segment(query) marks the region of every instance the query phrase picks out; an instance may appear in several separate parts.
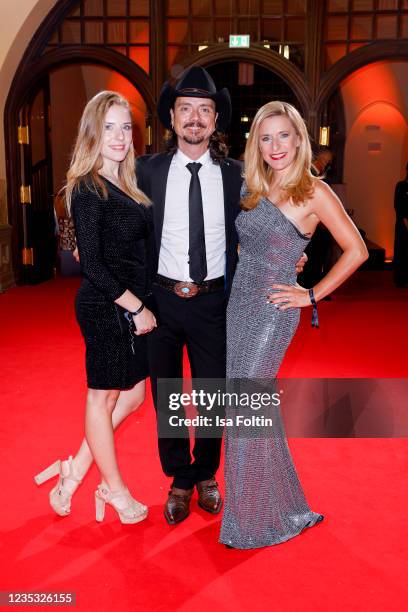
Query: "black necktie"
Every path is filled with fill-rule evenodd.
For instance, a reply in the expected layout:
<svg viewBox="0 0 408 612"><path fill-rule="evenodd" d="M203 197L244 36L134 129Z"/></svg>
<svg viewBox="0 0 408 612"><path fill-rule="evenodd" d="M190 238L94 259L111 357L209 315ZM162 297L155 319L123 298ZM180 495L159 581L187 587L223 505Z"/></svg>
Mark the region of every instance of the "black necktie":
<svg viewBox="0 0 408 612"><path fill-rule="evenodd" d="M190 276L195 283L201 283L207 275L207 267L204 226L203 209L201 187L198 173L203 164L198 163L189 163L186 166L192 175L190 182L189 193L189 270Z"/></svg>

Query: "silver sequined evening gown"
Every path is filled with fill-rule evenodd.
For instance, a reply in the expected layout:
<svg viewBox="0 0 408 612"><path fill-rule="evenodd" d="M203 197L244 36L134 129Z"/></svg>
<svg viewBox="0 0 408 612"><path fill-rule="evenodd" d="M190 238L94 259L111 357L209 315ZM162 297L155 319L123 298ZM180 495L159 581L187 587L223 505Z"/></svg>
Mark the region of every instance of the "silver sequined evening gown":
<svg viewBox="0 0 408 612"><path fill-rule="evenodd" d="M280 311L266 301L268 291L273 283L296 284L295 266L308 242L308 238L303 235L281 211L266 198L262 198L256 208L238 215L236 222L240 246L239 262L234 279L227 312L227 379L274 379L298 325L300 314L299 309ZM269 414L272 418L273 426L267 435L259 435L259 427L236 429L225 427L225 474L226 496L220 538L220 542L241 549L258 548L286 541L323 519L322 515L311 511L307 503L290 454L279 408L272 407ZM227 416L233 417L234 407L227 409Z"/></svg>

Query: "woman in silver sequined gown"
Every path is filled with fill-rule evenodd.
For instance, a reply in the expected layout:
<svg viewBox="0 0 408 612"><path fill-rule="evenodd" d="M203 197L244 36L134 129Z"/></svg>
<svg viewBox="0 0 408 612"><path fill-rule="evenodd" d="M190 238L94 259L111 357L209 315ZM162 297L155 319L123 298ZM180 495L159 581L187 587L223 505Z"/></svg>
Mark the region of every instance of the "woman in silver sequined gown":
<svg viewBox="0 0 408 612"><path fill-rule="evenodd" d="M254 379L274 379L299 322L299 308L282 312L266 301L266 296L273 282L296 283L295 266L308 242L282 213L265 197L254 210L240 213L236 221L240 245L239 263L234 279L227 314L227 377L231 379L247 378ZM226 495L220 542L238 548L255 548L282 542L298 534L304 527L313 525L323 517L309 509L292 461L282 423L279 406L270 410L274 430L260 438L256 427L251 432L247 426L241 435L227 427L225 435L226 453L225 463Z"/></svg>
<svg viewBox="0 0 408 612"><path fill-rule="evenodd" d="M266 196L259 198L256 206L239 214L236 221L240 247L239 261L233 282L227 313L227 382L233 392L247 385L246 391L258 390L269 381L270 390L286 351L296 331L300 316L300 307L281 309L266 300L275 282L291 287L297 283L295 267L310 238L301 233L298 227ZM225 480L226 488L225 505L219 542L235 548L256 548L281 543L299 534L304 528L312 526L323 519L322 515L311 510L307 502L289 451L279 406L270 406L266 415L272 418L272 427L261 431L259 426L245 427L227 426L225 436ZM227 416L233 419L238 407L229 406ZM243 196L247 193L244 183Z"/></svg>

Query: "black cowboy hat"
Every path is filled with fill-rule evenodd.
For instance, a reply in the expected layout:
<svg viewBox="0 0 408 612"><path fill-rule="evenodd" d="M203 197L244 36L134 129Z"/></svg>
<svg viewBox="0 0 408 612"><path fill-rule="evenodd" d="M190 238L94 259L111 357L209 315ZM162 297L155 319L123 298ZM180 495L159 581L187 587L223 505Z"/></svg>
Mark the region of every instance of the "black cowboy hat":
<svg viewBox="0 0 408 612"><path fill-rule="evenodd" d="M159 98L157 110L159 118L165 127L170 129L171 125L170 109L173 109L176 98L181 96L185 97L208 98L214 100L218 115L216 125L217 130L224 132L229 124L232 112L230 95L226 87L217 92L215 84L211 76L204 68L197 66L193 66L184 72L182 76L173 88L168 81L164 84Z"/></svg>

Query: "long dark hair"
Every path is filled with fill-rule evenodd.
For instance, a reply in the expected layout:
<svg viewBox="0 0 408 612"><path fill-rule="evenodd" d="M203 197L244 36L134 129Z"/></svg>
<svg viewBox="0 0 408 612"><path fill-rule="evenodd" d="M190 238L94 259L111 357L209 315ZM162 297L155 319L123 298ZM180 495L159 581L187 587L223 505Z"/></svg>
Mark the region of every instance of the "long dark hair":
<svg viewBox="0 0 408 612"><path fill-rule="evenodd" d="M218 131L214 131L210 138L209 145L210 156L214 162L219 162L224 159L228 154L229 149L226 140L226 135ZM164 142L166 152L171 153L175 153L177 149L177 136L173 128L165 131Z"/></svg>

